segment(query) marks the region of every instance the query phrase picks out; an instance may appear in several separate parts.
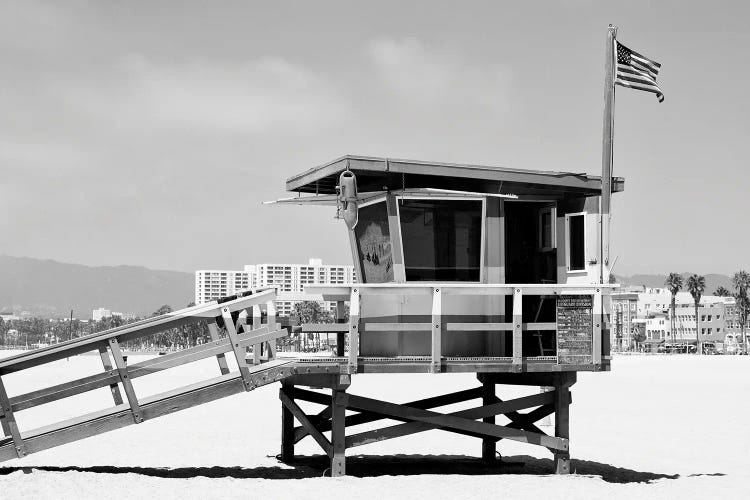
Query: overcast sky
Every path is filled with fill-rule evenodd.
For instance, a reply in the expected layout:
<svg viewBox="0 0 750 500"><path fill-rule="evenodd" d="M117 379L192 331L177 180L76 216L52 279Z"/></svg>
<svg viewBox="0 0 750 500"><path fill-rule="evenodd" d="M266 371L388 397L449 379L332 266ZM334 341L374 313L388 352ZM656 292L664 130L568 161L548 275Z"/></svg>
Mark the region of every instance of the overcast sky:
<svg viewBox="0 0 750 500"><path fill-rule="evenodd" d="M619 257L615 273L688 271L728 273L750 267L748 201L750 119L748 2L625 1L501 2L372 2L208 2L0 1L0 253L95 265L132 264L164 269L237 268L248 262L302 262L313 255L333 264L351 261L343 224L329 208L263 206L260 201L282 197L287 177L345 154L460 162L523 168L600 173L605 40L608 23L619 25L619 41L662 64L659 81L667 99L660 105L653 94L617 87L614 174L626 177L626 191L614 196L612 254Z"/></svg>

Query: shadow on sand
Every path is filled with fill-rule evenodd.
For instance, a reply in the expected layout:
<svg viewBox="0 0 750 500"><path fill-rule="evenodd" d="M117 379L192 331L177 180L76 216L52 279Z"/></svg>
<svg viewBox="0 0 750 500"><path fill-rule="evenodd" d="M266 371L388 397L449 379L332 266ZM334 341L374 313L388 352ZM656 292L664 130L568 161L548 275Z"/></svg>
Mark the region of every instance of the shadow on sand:
<svg viewBox="0 0 750 500"><path fill-rule="evenodd" d="M523 456L504 457L502 462L488 464L474 457L439 455L412 455L378 456L359 455L347 457L347 475L355 477L401 476L432 474L486 475L508 474L519 475L549 475L553 468L552 460ZM80 472L117 474L132 473L161 478L189 478L196 477L249 479L253 478L276 479L297 479L319 477L328 474L328 458L323 455L297 457L290 468L286 465L254 468L226 467L204 467L170 468L101 466L87 467L56 467L50 466L28 467L0 467L0 476L19 471L30 473L37 470L51 472ZM634 470L591 461L573 459L570 465L574 474L596 477L611 483L648 483L661 479L679 479L679 475ZM706 475L723 476L721 472Z"/></svg>

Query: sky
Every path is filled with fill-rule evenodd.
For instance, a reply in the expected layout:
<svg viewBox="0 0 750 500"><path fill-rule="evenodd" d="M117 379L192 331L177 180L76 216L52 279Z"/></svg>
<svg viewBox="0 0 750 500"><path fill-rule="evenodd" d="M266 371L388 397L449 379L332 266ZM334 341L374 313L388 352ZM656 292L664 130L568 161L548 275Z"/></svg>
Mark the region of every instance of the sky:
<svg viewBox="0 0 750 500"><path fill-rule="evenodd" d="M144 2L0 0L0 253L93 265L133 265L188 271L266 262L302 262L316 256L329 263L351 263L344 223L333 219L333 209L261 205L262 201L284 197L287 177L346 154L354 154L600 174L605 42L608 23L618 25L620 42L663 65L658 80L666 99L660 105L653 94L617 87L613 171L626 179L625 192L613 196L612 249L616 274L684 272L727 273L750 267L747 142L750 135L747 50L750 45L747 2L630 1L486 2L323 1L307 2L150 1Z"/></svg>

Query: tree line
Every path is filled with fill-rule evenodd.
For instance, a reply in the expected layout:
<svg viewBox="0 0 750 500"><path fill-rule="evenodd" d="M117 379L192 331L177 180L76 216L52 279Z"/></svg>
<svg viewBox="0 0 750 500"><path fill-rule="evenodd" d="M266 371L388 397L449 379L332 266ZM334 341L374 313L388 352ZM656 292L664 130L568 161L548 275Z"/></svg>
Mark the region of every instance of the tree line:
<svg viewBox="0 0 750 500"><path fill-rule="evenodd" d="M7 322L0 318L0 347L6 348L13 347L25 348L57 343L122 326L146 319L147 317L136 317L125 320L120 316L111 316L98 321L85 322L78 319L68 320L47 320L37 317L25 318ZM211 341L206 319L165 330L133 340L125 342L123 347L127 350L158 350L181 349L195 346ZM168 305L163 305L148 317L152 317L168 314L173 309ZM195 305L192 301L187 307L191 307Z"/></svg>

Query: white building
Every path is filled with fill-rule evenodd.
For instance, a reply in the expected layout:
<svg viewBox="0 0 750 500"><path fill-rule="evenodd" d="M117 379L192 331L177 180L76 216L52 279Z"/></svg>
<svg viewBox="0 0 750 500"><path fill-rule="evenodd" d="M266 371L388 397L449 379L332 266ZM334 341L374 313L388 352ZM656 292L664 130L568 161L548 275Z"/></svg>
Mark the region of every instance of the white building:
<svg viewBox="0 0 750 500"><path fill-rule="evenodd" d="M103 319L111 317L113 315L111 310L106 309L102 307L99 308L92 311L92 319L95 321L100 321Z"/></svg>
<svg viewBox="0 0 750 500"><path fill-rule="evenodd" d="M247 266L245 271L225 270L199 270L195 272L195 304L198 305L227 296L232 295L252 287L252 272L247 271L247 268L253 266Z"/></svg>
<svg viewBox="0 0 750 500"><path fill-rule="evenodd" d="M293 310L294 304L304 300L316 300L316 297L302 294L306 285L317 284L350 284L356 281L354 269L352 265L324 265L321 259L312 258L305 264L288 264L266 263L244 266L244 271L196 271L195 303L199 304L235 293L248 288L276 288L277 294L276 308L278 316L289 316ZM326 309L335 311L335 303L324 303L317 298Z"/></svg>

